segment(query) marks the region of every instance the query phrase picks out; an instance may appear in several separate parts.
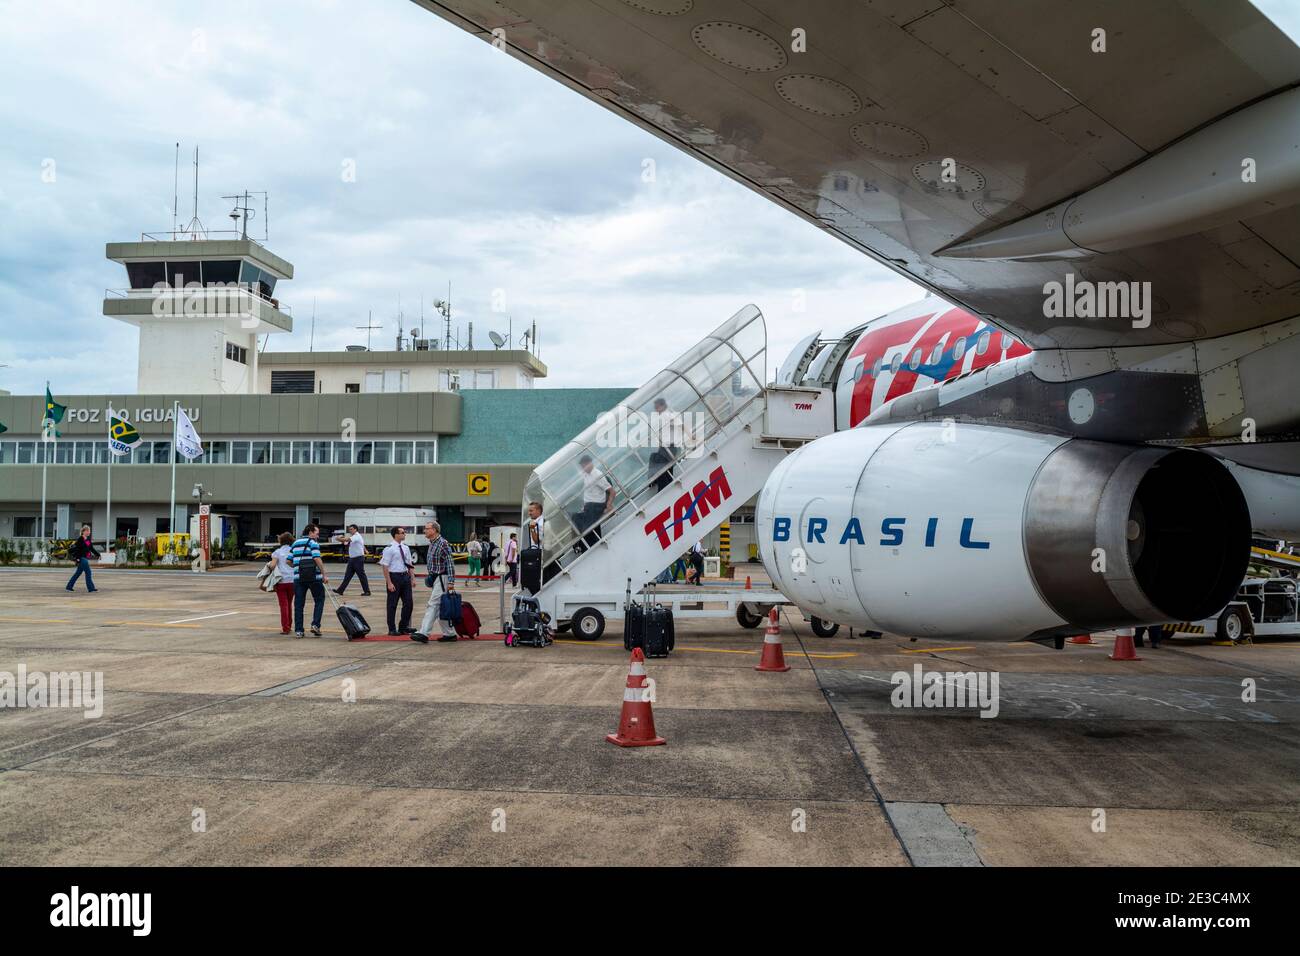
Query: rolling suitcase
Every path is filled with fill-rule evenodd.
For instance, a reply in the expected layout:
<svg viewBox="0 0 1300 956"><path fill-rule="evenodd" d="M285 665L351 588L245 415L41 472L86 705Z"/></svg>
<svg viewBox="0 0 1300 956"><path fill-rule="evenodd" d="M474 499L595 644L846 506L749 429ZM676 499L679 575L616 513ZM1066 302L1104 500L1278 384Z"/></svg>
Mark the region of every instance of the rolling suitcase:
<svg viewBox="0 0 1300 956"><path fill-rule="evenodd" d="M675 645L674 623L671 609L655 603L653 586L647 588L641 603L634 603L631 598L629 584L625 606L624 637L625 650L641 649L647 658L669 656Z"/></svg>
<svg viewBox="0 0 1300 956"><path fill-rule="evenodd" d="M520 551L520 586L531 594L535 594L540 591L542 582L542 548L525 548Z"/></svg>
<svg viewBox="0 0 1300 956"><path fill-rule="evenodd" d="M339 605L331 588L327 587L325 589L336 612L338 619L348 641L356 640L367 636L370 632L370 628L359 609L352 605L348 604Z"/></svg>
<svg viewBox="0 0 1300 956"><path fill-rule="evenodd" d="M481 625L479 617L473 606L467 602L462 601L460 618L455 621L454 626L457 635L462 638L472 639L478 637Z"/></svg>

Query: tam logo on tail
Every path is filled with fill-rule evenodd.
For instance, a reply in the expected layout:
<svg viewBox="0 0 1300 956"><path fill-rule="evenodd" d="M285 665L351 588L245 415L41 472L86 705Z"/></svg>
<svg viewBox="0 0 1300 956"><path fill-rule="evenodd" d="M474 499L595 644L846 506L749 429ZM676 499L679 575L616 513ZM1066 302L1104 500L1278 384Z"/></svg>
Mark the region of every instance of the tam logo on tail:
<svg viewBox="0 0 1300 956"><path fill-rule="evenodd" d="M662 511L645 525L645 534L656 534L662 549L667 550L673 542L682 537L684 523L688 522L692 526L731 497L732 493L722 467L718 467L708 477L707 481L698 482L691 491L678 498L671 507Z"/></svg>

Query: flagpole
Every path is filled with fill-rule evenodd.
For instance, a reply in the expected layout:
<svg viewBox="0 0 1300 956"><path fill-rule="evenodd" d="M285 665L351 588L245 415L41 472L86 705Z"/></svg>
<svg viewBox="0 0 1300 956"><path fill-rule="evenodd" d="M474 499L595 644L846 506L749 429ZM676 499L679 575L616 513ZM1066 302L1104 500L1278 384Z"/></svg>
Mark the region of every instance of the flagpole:
<svg viewBox="0 0 1300 956"><path fill-rule="evenodd" d="M111 533L112 524L111 519L111 483L113 459L116 457L111 444L113 409L110 401L107 408L108 426L106 445L108 458L105 535L106 544L105 553L112 553L113 537Z"/></svg>
<svg viewBox="0 0 1300 956"><path fill-rule="evenodd" d="M178 456L177 445L179 401L175 399L173 411L173 439L171 453L171 491L169 521L169 540L174 547L176 530L174 526L176 513L176 460Z"/></svg>
<svg viewBox="0 0 1300 956"><path fill-rule="evenodd" d="M40 551L44 554L46 533L47 472L49 455L49 433L52 429L47 430L46 423L50 414L48 406L43 412L42 421L43 438L42 445L42 491L40 521ZM48 396L50 387L47 379L46 395Z"/></svg>

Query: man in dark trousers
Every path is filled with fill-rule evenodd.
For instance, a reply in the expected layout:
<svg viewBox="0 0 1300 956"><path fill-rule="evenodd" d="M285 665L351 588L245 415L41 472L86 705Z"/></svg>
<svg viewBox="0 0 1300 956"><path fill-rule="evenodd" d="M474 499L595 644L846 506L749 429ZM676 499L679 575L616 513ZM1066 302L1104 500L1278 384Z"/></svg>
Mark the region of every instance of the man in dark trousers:
<svg viewBox="0 0 1300 956"><path fill-rule="evenodd" d="M353 524L348 526L346 534L338 536L341 541L347 541L348 555L345 573L339 587L335 589L335 593L342 596L354 575L359 579L363 596L370 596L370 588L365 569L365 543L357 525Z"/></svg>
<svg viewBox="0 0 1300 956"><path fill-rule="evenodd" d="M413 610L412 570L415 562L409 547L405 544L406 532L403 527L395 526L389 530L394 542L385 548L380 561L387 592L387 617L388 635L394 637L412 633L410 624ZM400 622L395 614L400 601L402 608Z"/></svg>
<svg viewBox="0 0 1300 956"><path fill-rule="evenodd" d="M91 557L98 558L99 554L95 548L91 539L91 529L89 525L83 525L79 537L69 549L68 554L70 558L76 562L76 570L66 585L66 590L71 591L75 590L74 586L79 577L84 574L88 592L94 592L98 590L93 584L90 561Z"/></svg>
<svg viewBox="0 0 1300 956"><path fill-rule="evenodd" d="M321 635L320 627L325 599L324 585L327 581L318 541L320 530L316 524L310 523L304 527L302 534L290 547L290 559L294 572L294 637L301 638L305 637L303 620L306 597L310 591L313 599L313 608L311 630L312 636L318 639Z"/></svg>

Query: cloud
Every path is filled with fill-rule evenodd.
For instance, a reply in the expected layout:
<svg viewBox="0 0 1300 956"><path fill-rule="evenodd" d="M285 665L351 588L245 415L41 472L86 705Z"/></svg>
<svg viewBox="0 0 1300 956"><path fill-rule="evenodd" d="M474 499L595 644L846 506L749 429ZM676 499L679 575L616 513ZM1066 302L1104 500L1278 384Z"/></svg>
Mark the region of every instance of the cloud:
<svg viewBox="0 0 1300 956"><path fill-rule="evenodd" d="M486 345L486 332L537 323L550 386L637 386L744 304L757 303L768 317L772 368L799 337L820 328L833 335L920 295L916 287L771 203L428 12L404 0L176 5L160 0L91 5L61 0L12 0L2 6L7 31L0 37L0 78L11 92L0 109L0 365L0 386L21 393L40 392L47 377L65 394L134 389L136 331L101 315L104 290L126 284L120 267L103 259L104 244L171 228L174 143L181 141L180 220L192 217L192 146L200 146L199 217L209 228L226 228L229 205L218 197L247 188L269 190L269 248L296 264L296 277L276 290L296 316L295 333L270 337L268 350L306 349L314 300L316 349L364 342L368 314L385 327L374 344L392 342L400 304L405 329L419 324L420 298L431 334L432 301L452 286L456 325L474 324L476 345ZM344 163L355 164L356 182L343 180ZM646 160L653 160L653 182L643 180Z"/></svg>

